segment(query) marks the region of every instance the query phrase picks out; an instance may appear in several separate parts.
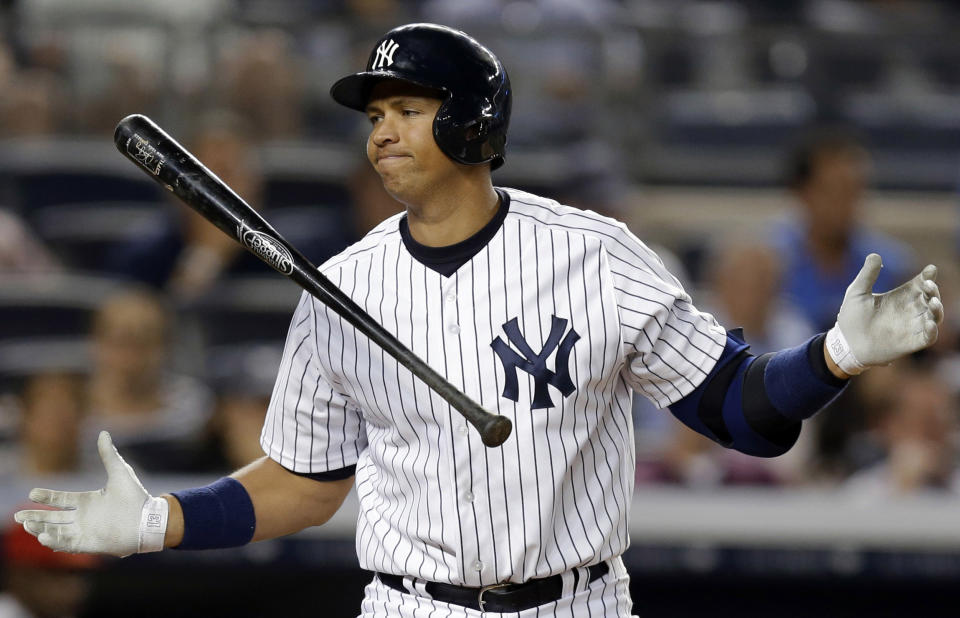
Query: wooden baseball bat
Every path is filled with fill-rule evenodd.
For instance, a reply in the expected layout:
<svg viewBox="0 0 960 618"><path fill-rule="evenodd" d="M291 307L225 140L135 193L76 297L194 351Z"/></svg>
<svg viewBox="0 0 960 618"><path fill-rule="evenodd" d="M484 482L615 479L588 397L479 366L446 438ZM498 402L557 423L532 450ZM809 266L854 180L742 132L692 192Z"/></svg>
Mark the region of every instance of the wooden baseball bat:
<svg viewBox="0 0 960 618"><path fill-rule="evenodd" d="M115 130L114 140L118 150L201 215L277 271L291 279L375 342L450 404L477 429L484 444L489 447L501 446L511 432L512 424L509 419L486 411L430 367L377 322L319 271L312 263L290 244L259 214L183 147L146 116L135 114L122 119Z"/></svg>

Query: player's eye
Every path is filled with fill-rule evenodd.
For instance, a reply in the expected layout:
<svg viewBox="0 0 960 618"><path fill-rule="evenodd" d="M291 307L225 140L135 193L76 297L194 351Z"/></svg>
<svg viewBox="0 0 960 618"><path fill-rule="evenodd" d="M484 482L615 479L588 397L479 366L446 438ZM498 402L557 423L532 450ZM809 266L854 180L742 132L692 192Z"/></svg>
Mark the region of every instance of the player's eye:
<svg viewBox="0 0 960 618"><path fill-rule="evenodd" d="M371 124L372 125L374 125L378 122L383 119L382 115L379 115L373 114L368 116L368 119Z"/></svg>
<svg viewBox="0 0 960 618"><path fill-rule="evenodd" d="M403 115L406 117L411 117L416 116L420 114L419 110L407 108L402 111Z"/></svg>

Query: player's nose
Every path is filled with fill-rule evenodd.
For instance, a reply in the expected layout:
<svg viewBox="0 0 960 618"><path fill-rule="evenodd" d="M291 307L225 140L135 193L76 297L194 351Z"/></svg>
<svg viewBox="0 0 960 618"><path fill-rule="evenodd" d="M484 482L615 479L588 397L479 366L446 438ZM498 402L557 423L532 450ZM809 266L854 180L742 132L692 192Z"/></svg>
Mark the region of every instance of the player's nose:
<svg viewBox="0 0 960 618"><path fill-rule="evenodd" d="M393 143L397 143L399 136L396 130L396 124L392 119L390 114L386 114L383 118L372 127L371 136L371 141L379 147Z"/></svg>

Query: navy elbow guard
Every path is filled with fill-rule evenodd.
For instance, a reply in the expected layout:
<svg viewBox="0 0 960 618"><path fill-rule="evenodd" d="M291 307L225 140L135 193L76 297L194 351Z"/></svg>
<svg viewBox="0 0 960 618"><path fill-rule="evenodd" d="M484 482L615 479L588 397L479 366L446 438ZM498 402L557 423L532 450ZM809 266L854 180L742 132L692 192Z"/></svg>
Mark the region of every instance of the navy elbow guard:
<svg viewBox="0 0 960 618"><path fill-rule="evenodd" d="M830 375L822 356L822 334L797 347L757 357L750 354L740 331L729 331L727 344L718 362L705 381L694 392L670 407L673 414L688 426L722 445L754 456L774 457L789 451L799 436L802 420L811 416L836 396L847 382Z"/></svg>

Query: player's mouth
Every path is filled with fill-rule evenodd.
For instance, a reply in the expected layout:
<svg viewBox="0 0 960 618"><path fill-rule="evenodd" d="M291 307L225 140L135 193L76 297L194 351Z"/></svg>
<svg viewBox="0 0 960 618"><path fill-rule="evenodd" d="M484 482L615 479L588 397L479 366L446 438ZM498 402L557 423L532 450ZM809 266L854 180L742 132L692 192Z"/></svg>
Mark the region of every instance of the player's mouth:
<svg viewBox="0 0 960 618"><path fill-rule="evenodd" d="M377 156L377 164L396 162L410 157L411 156L406 154L400 153L379 153Z"/></svg>

